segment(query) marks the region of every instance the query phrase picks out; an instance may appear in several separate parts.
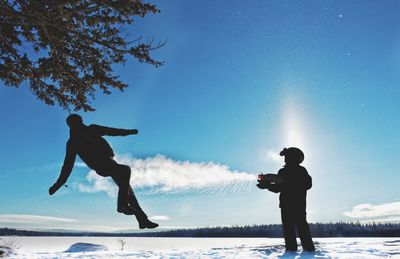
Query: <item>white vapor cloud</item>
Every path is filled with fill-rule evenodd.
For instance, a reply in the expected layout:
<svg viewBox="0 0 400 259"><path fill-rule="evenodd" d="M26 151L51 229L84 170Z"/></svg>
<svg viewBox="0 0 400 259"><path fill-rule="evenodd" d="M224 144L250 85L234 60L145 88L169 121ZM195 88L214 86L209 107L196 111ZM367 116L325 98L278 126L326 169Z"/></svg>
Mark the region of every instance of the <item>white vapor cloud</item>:
<svg viewBox="0 0 400 259"><path fill-rule="evenodd" d="M347 211L342 214L352 218L363 219L374 220L374 218L380 218L376 220L383 221L385 220L390 221L395 221L400 218L400 201L396 201L398 202L393 202L376 205L371 204L367 203L358 205L353 207L351 211Z"/></svg>
<svg viewBox="0 0 400 259"><path fill-rule="evenodd" d="M78 221L74 219L55 217L36 215L13 214L1 214L0 217L0 222L5 223L29 224L40 224L44 223L48 224L57 223L73 223Z"/></svg>
<svg viewBox="0 0 400 259"><path fill-rule="evenodd" d="M83 162L75 162L74 166L77 167L84 168L88 168L88 166Z"/></svg>
<svg viewBox="0 0 400 259"><path fill-rule="evenodd" d="M163 215L156 215L152 216L148 219L153 220L166 221L170 220L170 217Z"/></svg>
<svg viewBox="0 0 400 259"><path fill-rule="evenodd" d="M102 177L98 175L95 171L91 170L86 177L86 178L90 185L78 184L78 187L79 191L84 192L92 193L99 192L105 192L111 197L116 197L117 195L118 188L114 182L108 177Z"/></svg>
<svg viewBox="0 0 400 259"><path fill-rule="evenodd" d="M187 161L178 161L170 159L162 155L157 155L154 157L150 157L143 159L138 159L127 157L121 157L117 159L119 163L129 165L132 171L130 183L133 188L150 188L152 192L161 193L176 193L193 191L202 192L210 192L217 189L226 191L230 188L233 192L238 189L246 187L256 179L255 175L230 169L228 166L219 164L212 162L203 162L199 163ZM105 178L98 175L93 171L90 171L87 177L89 185L78 184L78 189L83 192L105 192L110 196L115 196L117 192L117 187L110 177Z"/></svg>

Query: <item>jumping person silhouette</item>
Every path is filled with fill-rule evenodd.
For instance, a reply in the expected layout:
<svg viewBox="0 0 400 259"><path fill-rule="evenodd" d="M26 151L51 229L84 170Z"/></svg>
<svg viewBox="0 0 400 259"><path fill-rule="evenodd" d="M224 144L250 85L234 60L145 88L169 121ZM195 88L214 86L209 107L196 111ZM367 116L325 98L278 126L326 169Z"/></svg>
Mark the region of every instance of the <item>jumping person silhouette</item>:
<svg viewBox="0 0 400 259"><path fill-rule="evenodd" d="M87 126L83 123L81 116L73 114L67 117L66 122L70 129L70 136L66 146L66 154L59 178L49 189L49 194L53 195L59 188L65 184L73 168L76 156L77 154L86 163L88 167L94 170L101 176L106 177L110 176L119 187L118 196L118 202L117 211L127 215L135 215L140 229L149 228L149 229L158 227L158 224L151 222L141 208L129 183L131 171L129 166L119 164L113 159L114 153L111 147L102 136L106 135L111 136L124 136L138 134L138 129L119 129L101 126L94 124Z"/></svg>
<svg viewBox="0 0 400 259"><path fill-rule="evenodd" d="M299 165L304 161L304 154L300 149L293 147L285 148L280 152L280 155L285 157L285 164L283 168L278 171L278 176L284 180L279 184L274 184L266 183L266 185L259 187L263 189L266 188L271 192L280 193L279 199L280 201L281 214L285 243L285 247L287 252L297 251L296 228L302 244L303 250L311 252L316 250L314 246L306 219L306 191L312 187L312 179L305 168Z"/></svg>

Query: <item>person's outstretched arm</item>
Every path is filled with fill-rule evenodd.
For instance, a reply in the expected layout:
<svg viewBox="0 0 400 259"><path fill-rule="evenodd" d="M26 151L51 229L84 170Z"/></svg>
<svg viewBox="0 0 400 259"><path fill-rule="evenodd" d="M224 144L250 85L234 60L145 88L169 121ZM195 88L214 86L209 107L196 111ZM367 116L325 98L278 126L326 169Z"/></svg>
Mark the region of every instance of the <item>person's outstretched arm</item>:
<svg viewBox="0 0 400 259"><path fill-rule="evenodd" d="M136 129L123 129L108 127L93 124L88 127L90 127L96 131L99 135L117 136L121 136L134 135L138 134L138 130Z"/></svg>
<svg viewBox="0 0 400 259"><path fill-rule="evenodd" d="M64 161L59 178L57 180L49 189L49 194L52 195L63 185L64 185L71 173L76 157L76 153L72 147L72 146L69 140L67 143L66 149L66 153Z"/></svg>

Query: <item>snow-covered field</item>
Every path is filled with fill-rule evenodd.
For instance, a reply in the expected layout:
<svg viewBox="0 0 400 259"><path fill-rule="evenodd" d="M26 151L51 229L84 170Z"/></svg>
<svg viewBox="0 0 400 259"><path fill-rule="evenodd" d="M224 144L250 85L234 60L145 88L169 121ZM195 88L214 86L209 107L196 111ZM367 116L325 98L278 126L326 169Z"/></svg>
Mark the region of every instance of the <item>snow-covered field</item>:
<svg viewBox="0 0 400 259"><path fill-rule="evenodd" d="M400 238L315 238L317 251L313 253L305 253L300 249L298 253L284 254L283 239L273 238L165 238L107 237L16 237L13 251L7 251L9 258L117 258L400 258ZM121 240L125 242L123 251L121 251ZM10 237L0 237L4 241L8 241ZM0 246L0 250L5 250L4 246Z"/></svg>

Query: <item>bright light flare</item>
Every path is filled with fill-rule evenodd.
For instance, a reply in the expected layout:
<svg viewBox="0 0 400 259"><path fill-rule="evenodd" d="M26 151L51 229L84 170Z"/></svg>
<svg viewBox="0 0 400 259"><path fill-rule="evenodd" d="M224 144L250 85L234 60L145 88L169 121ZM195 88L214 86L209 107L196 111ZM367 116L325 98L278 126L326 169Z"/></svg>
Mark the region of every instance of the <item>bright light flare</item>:
<svg viewBox="0 0 400 259"><path fill-rule="evenodd" d="M301 111L301 105L298 101L293 98L288 98L284 103L283 113L283 117L282 126L284 134L283 135L283 142L286 147L292 147L290 146L302 148L306 145L305 134L305 130L303 124L305 123L305 119Z"/></svg>

